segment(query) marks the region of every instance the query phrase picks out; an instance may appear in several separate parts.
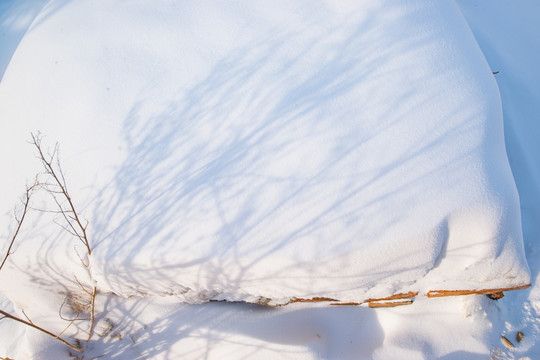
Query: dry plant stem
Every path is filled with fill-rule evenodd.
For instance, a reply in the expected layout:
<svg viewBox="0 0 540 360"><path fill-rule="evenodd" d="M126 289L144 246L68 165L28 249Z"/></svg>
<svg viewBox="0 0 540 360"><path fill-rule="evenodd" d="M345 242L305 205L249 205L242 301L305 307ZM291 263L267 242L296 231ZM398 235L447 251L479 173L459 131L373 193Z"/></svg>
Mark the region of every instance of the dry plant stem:
<svg viewBox="0 0 540 360"><path fill-rule="evenodd" d="M90 327L88 333L87 341L89 341L92 335L94 327L95 319L95 298L97 289L95 285L93 288L93 291L91 297L91 314L90 322L91 320Z"/></svg>
<svg viewBox="0 0 540 360"><path fill-rule="evenodd" d="M60 212L68 226L60 225L66 231L79 239L83 243L86 248L88 257L92 254L86 231L88 225L88 221L83 225L77 212L67 188L66 181L59 162L58 153L58 145L56 145L52 154L45 155L41 146L41 139L39 135L31 134L32 138L32 142L38 151L40 159L45 169L45 173L54 178L54 184L44 183L41 184L44 189L51 194ZM81 287L91 298L91 303L90 326L87 341L91 338L93 332L95 320L95 298L97 290L95 284L91 292L86 290L82 284L76 279L77 282ZM92 278L89 267L89 262L85 262L76 250L75 250L81 262L87 269L91 278ZM56 194L65 198L68 204L68 210L63 206L57 198ZM56 171L53 165L54 160L56 155Z"/></svg>
<svg viewBox="0 0 540 360"><path fill-rule="evenodd" d="M69 296L66 296L59 310L59 316L62 320L70 322L70 325L69 324L67 328L62 331L60 335L67 330L71 324L75 322L76 321L88 321L91 319L89 318L80 318L81 313L77 313L75 317L75 318L70 319L63 316L62 314L62 310L63 308L66 304L68 297Z"/></svg>
<svg viewBox="0 0 540 360"><path fill-rule="evenodd" d="M90 328L89 326L87 341L89 341L93 333L94 326L95 322L95 299L97 291L97 287L93 286L92 292L89 291L85 289L85 288L77 278L76 276L75 278L76 282L77 282L83 291L90 296L91 300L90 307L91 305L90 314Z"/></svg>
<svg viewBox="0 0 540 360"><path fill-rule="evenodd" d="M33 323L28 316L24 310L22 310L23 315L24 315L28 322Z"/></svg>
<svg viewBox="0 0 540 360"><path fill-rule="evenodd" d="M10 314L0 309L0 313L2 316L0 320L7 318L17 321L26 325L34 328L44 333L57 339L75 351L82 352L82 349L72 344L60 337L61 334L57 335L41 327L34 324L28 317L23 310L23 314L28 319L26 320ZM33 186L27 188L25 195L24 205L23 212L20 219L17 219L17 227L8 247L8 248L1 264L0 265L0 270L2 269L7 259L11 254L11 250L13 246L21 228L28 210L31 194L34 189L38 184L37 179Z"/></svg>
<svg viewBox="0 0 540 360"><path fill-rule="evenodd" d="M78 314L74 319L70 320L69 324L57 335L60 336L76 321L77 321L80 314Z"/></svg>
<svg viewBox="0 0 540 360"><path fill-rule="evenodd" d="M36 325L30 322L24 320L16 316L14 316L2 310L0 310L0 314L2 314L5 318L9 318L16 321L20 322L26 325L36 329L56 339L57 339L74 350L82 353L82 349L70 343L59 336L52 333L43 328Z"/></svg>
<svg viewBox="0 0 540 360"><path fill-rule="evenodd" d="M17 220L17 226L14 234L11 240L7 250L0 265L0 270L2 269L10 254L16 238L18 235L21 228L29 207L29 205L31 194L37 184L37 182L30 187L29 186L26 190L24 204L23 211L20 219Z"/></svg>
<svg viewBox="0 0 540 360"><path fill-rule="evenodd" d="M59 190L57 191L51 189L47 189L52 195L60 209L63 216L72 230L66 229L75 236L79 238L81 242L85 245L88 255L91 255L91 250L86 233L87 223L83 225L80 219L69 194L67 190L66 182L59 164L57 162L58 174L55 170L52 164L55 156L58 151L57 145L52 155L46 157L42 150L40 137L33 134L31 134L33 143L39 152L39 156L45 168L46 173L50 175L54 180ZM67 213L63 208L54 195L56 192L64 196L68 203L69 207L69 218ZM75 221L81 233L76 230L71 221Z"/></svg>

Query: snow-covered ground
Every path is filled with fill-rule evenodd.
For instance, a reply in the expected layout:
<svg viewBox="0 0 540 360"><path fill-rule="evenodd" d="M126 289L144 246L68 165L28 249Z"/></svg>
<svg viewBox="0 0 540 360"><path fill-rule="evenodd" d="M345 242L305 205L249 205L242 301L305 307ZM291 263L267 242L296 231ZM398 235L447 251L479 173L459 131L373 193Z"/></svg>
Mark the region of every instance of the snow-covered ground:
<svg viewBox="0 0 540 360"><path fill-rule="evenodd" d="M532 1L509 5L505 1L377 2L247 2L125 2L25 1L0 1L0 157L3 165L1 240L6 243L14 229L12 208L40 168L28 132L42 131L45 147L60 143L62 165L76 205L88 221L92 250L89 275L77 256L85 251L44 212L32 211L7 266L0 273L1 308L59 332L68 325L62 317L88 299L74 278L89 286L97 284L95 333L85 346L84 358L149 359L199 358L464 359L540 357L539 286L536 281L540 263L535 257L540 249L540 172L539 157L540 72L539 24L540 5ZM57 359L69 358L70 348L35 330L4 318L0 323L0 357ZM211 299L286 302L292 297L330 297L347 302L408 292L420 292L412 305L387 309L371 309L364 306L331 306L327 303L294 303L277 309L239 302L205 302ZM511 292L496 302L485 296L426 299L429 290L502 288L530 283L531 289ZM83 338L89 321L78 321L63 334L66 339ZM51 208L47 193L34 196L32 206ZM513 350L502 344L502 334L515 344ZM507 157L519 192L520 209ZM521 343L514 340L518 330L525 334ZM523 242L531 276L523 256Z"/></svg>

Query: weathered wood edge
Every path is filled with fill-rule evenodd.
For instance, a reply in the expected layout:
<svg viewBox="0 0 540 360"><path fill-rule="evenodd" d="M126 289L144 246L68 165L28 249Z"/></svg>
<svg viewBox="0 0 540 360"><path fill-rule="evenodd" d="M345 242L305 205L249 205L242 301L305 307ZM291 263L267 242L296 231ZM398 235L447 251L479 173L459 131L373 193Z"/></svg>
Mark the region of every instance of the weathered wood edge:
<svg viewBox="0 0 540 360"><path fill-rule="evenodd" d="M371 308L390 307L394 307L413 304L414 300L410 298L410 300L399 301L381 302L369 302L368 305Z"/></svg>
<svg viewBox="0 0 540 360"><path fill-rule="evenodd" d="M305 302L331 302L339 301L339 300L331 298L323 297L316 297L308 299L300 298L295 298L290 301L290 303Z"/></svg>
<svg viewBox="0 0 540 360"><path fill-rule="evenodd" d="M471 290L432 290L427 292L427 297L430 298L437 297L458 296L479 294L488 295L503 293L509 291L518 290L522 290L532 286L529 284L525 285L506 288Z"/></svg>
<svg viewBox="0 0 540 360"><path fill-rule="evenodd" d="M336 299L324 297L316 297L307 299L301 298L294 298L288 303L319 302L331 302L330 306L358 306L366 304L371 308L392 307L407 305L412 304L419 293L410 291L412 292L394 294L388 297L380 298L371 298L361 302L340 302ZM487 295L494 299L499 299L503 297L503 292L518 290L522 290L530 287L532 285L528 284L514 287L487 289L465 290L431 290L424 294L429 298L454 296L477 295Z"/></svg>
<svg viewBox="0 0 540 360"><path fill-rule="evenodd" d="M385 301L402 299L413 298L417 296L419 292L409 292L407 293L399 293L388 297L382 298L371 298L366 300L365 302L374 302Z"/></svg>

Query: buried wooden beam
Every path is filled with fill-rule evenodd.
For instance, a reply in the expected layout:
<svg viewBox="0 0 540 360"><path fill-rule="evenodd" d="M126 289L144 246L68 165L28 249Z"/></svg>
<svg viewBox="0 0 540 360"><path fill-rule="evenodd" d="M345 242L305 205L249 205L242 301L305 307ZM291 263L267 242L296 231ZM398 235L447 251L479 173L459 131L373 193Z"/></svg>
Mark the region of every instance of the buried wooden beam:
<svg viewBox="0 0 540 360"><path fill-rule="evenodd" d="M402 299L413 298L417 296L419 292L410 292L406 293L401 293L393 295L388 297L382 298L377 298L367 299L366 302L374 302L385 301Z"/></svg>
<svg viewBox="0 0 540 360"><path fill-rule="evenodd" d="M390 307L394 307L413 304L413 300L411 299L412 300L398 301L376 302L369 302L368 305L371 308Z"/></svg>
<svg viewBox="0 0 540 360"><path fill-rule="evenodd" d="M323 302L338 301L338 300L330 298L322 297L316 297L308 299L301 298L297 298L293 299L290 303L304 302Z"/></svg>
<svg viewBox="0 0 540 360"><path fill-rule="evenodd" d="M486 295L490 295L503 293L507 291L517 290L521 290L530 287L530 284L520 286L505 288L492 289L474 290L436 290L428 291L427 296L428 298L439 297L453 296L472 295L477 295L481 294ZM498 294L499 298L502 297Z"/></svg>
<svg viewBox="0 0 540 360"><path fill-rule="evenodd" d="M334 306L358 306L364 304L361 302L344 302L342 303L332 303L329 305Z"/></svg>
<svg viewBox="0 0 540 360"><path fill-rule="evenodd" d="M358 302L335 303L332 303L329 305L333 306L359 306L365 304L366 304L371 308L392 307L396 307L405 305L409 305L413 304L413 300L411 298L410 300L398 301L393 301L371 302L364 302L366 303Z"/></svg>
<svg viewBox="0 0 540 360"><path fill-rule="evenodd" d="M401 293L392 295L388 297L382 298L370 298L363 302L353 302L335 303L329 304L335 306L358 306L367 303L371 307L387 307L405 305L412 303L412 300L408 301L398 302L392 302L393 300L408 299L413 298L418 295L418 292L410 292L406 293ZM377 304L384 304L390 304L388 305L383 305L377 306ZM391 305L396 303L398 305ZM332 301L337 301L336 299Z"/></svg>
<svg viewBox="0 0 540 360"><path fill-rule="evenodd" d="M266 298L257 304L268 306L284 306L291 303L306 303L329 302L331 306L358 306L366 304L371 308L384 307L393 307L413 304L415 296L425 296L429 298L453 296L476 295L486 295L492 299L496 300L501 299L506 291L521 290L530 287L530 284L520 286L504 288L472 290L433 290L420 294L417 292L398 293L384 298L370 298L364 301L358 302L340 302L340 300L326 297L302 298L293 298L288 303L275 305L270 305L270 299Z"/></svg>

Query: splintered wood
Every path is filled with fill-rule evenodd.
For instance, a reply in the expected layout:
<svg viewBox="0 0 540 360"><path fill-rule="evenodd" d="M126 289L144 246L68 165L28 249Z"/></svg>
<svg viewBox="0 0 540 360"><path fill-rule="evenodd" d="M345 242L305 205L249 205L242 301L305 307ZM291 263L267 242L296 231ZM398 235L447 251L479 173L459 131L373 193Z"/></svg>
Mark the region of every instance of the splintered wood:
<svg viewBox="0 0 540 360"><path fill-rule="evenodd" d="M325 302L334 301L338 301L338 300L330 298L322 297L315 297L310 299L296 298L291 301L291 303L302 302Z"/></svg>
<svg viewBox="0 0 540 360"><path fill-rule="evenodd" d="M331 306L355 306L366 305L371 308L392 307L407 305L411 305L414 301L415 297L420 293L417 292L410 292L406 293L401 293L382 298L371 298L361 302L340 302L336 299L324 297L316 297L307 299L301 298L295 298L289 303L308 302L331 302ZM501 299L506 291L521 290L530 287L530 284L526 285L514 287L493 289L473 290L435 290L429 291L425 294L428 298L452 296L479 295L486 295L495 300Z"/></svg>
<svg viewBox="0 0 540 360"><path fill-rule="evenodd" d="M427 293L427 298L436 297L454 296L471 295L477 294L490 295L495 295L499 298L502 298L501 294L507 291L526 289L531 286L529 284L521 286L495 289L473 290L434 290Z"/></svg>
<svg viewBox="0 0 540 360"><path fill-rule="evenodd" d="M390 307L394 307L406 305L411 305L413 302L413 300L408 300L404 301L399 301L379 302L369 302L368 305L371 308Z"/></svg>

